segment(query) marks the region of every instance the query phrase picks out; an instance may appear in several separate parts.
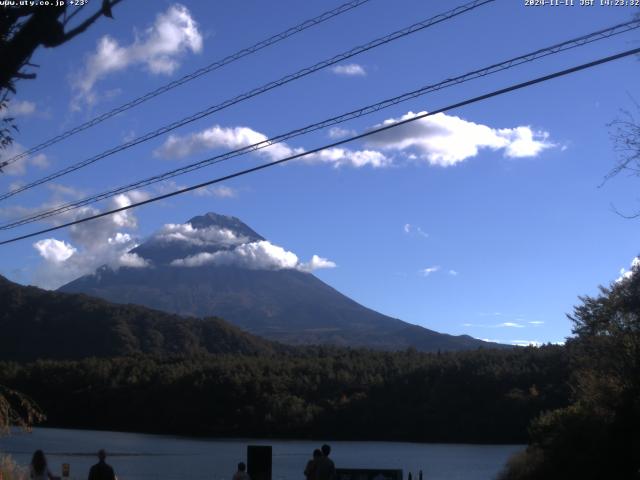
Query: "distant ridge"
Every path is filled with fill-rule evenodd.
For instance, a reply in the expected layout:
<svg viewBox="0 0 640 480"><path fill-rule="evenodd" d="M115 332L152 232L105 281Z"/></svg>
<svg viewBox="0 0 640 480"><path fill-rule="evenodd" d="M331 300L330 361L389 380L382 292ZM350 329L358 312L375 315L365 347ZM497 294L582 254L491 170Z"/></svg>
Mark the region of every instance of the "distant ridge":
<svg viewBox="0 0 640 480"><path fill-rule="evenodd" d="M89 357L110 357L141 354L169 355L230 354L256 355L261 354L272 354L286 348L248 334L220 319L190 319L133 305L118 305L84 295L52 292L16 284L0 276L0 361L30 361L38 359L79 359Z"/></svg>
<svg viewBox="0 0 640 480"><path fill-rule="evenodd" d="M82 293L106 299L113 302L138 304L168 312L199 317L218 316L256 335L290 344L325 344L393 350L415 348L422 351L459 350L502 346L478 340L466 335L456 336L440 333L381 314L361 305L332 288L310 273L291 268L249 268L229 262L187 266L175 264L186 258L212 257L231 252L239 245L249 245L266 240L236 217L209 213L190 219L187 223L167 232L161 232L131 251L146 260L150 266L143 268L101 268L95 274L82 277L61 287L59 291Z"/></svg>

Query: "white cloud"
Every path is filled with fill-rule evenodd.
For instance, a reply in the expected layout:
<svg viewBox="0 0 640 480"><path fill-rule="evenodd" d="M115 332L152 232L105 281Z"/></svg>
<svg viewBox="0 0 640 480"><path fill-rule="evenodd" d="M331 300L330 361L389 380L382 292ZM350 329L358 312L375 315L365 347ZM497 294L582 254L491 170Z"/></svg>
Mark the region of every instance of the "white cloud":
<svg viewBox="0 0 640 480"><path fill-rule="evenodd" d="M495 325L496 328L524 328L524 325L514 322L505 322Z"/></svg>
<svg viewBox="0 0 640 480"><path fill-rule="evenodd" d="M409 161L425 161L431 165L451 166L477 155L481 149L500 150L508 158L534 157L555 145L549 141L549 133L542 131L535 131L527 126L497 129L467 121L461 118L440 113L375 134L369 138L364 149L357 150L335 147L304 156L300 160L309 164L328 163L336 167L347 166L358 168L367 166L377 168L393 166L396 159L387 152L400 152L399 158ZM208 129L182 136L170 135L161 147L155 150L154 156L164 158L182 158L204 151L220 148L233 150L268 141L267 135L247 127L223 127L215 125ZM306 152L304 148L294 148L283 142L255 150L255 154L266 157L270 162ZM423 114L410 112L397 119L389 119L372 128L389 125ZM356 132L335 127L328 132L332 138L339 138Z"/></svg>
<svg viewBox="0 0 640 480"><path fill-rule="evenodd" d="M242 244L248 241L246 237L238 235L231 230L224 228L213 227L202 229L194 228L190 223L184 224L166 224L153 236L153 240L164 242L185 242L191 245L198 246L233 246Z"/></svg>
<svg viewBox="0 0 640 480"><path fill-rule="evenodd" d="M634 257L631 262L630 270L627 271L625 268L621 268L619 272L619 276L615 282L618 283L631 278L640 266L640 257Z"/></svg>
<svg viewBox="0 0 640 480"><path fill-rule="evenodd" d="M428 267L421 270L420 269L420 273L424 276L428 276L433 273L437 272L440 270L440 266L439 266L435 265L437 266Z"/></svg>
<svg viewBox="0 0 640 480"><path fill-rule="evenodd" d="M331 127L328 132L328 134L329 138L336 139L344 138L350 136L354 136L358 133L354 130L348 129L344 129L340 127Z"/></svg>
<svg viewBox="0 0 640 480"><path fill-rule="evenodd" d="M350 64L338 65L331 68L332 72L339 75L350 76L366 76L367 73L364 67L358 64L352 63Z"/></svg>
<svg viewBox="0 0 640 480"><path fill-rule="evenodd" d="M189 10L181 4L174 4L164 12L157 15L154 24L142 32L135 32L135 39L128 45L122 45L114 38L108 35L101 37L94 52L87 57L84 65L72 80L72 86L77 93L72 102L73 109L79 109L83 101L92 106L97 100L97 95L94 89L96 83L106 76L125 69L131 66L142 65L151 73L168 75L174 73L180 64L180 58L189 51L197 53L202 50L202 36Z"/></svg>
<svg viewBox="0 0 640 480"><path fill-rule="evenodd" d="M33 244L33 245L41 256L47 261L55 263L60 263L66 261L77 251L76 248L66 242L57 240L52 238L41 240Z"/></svg>
<svg viewBox="0 0 640 480"><path fill-rule="evenodd" d="M154 156L169 159L175 159L182 158L205 151L220 148L235 150L268 140L267 136L248 127L241 126L235 127L223 127L215 125L210 128L184 136L170 135L161 147L154 151ZM266 157L272 161L287 157L297 153L302 153L304 149L292 149L284 143L277 143L255 151L256 154Z"/></svg>
<svg viewBox="0 0 640 480"><path fill-rule="evenodd" d="M296 254L265 240L240 244L233 249L217 251L213 253L203 252L181 259L174 260L171 265L182 267L197 267L205 265L232 265L244 268L259 270L270 270L295 269L306 272L310 272L317 269L326 268L335 268L336 264L330 260L314 255L309 262L300 262Z"/></svg>
<svg viewBox="0 0 640 480"><path fill-rule="evenodd" d="M27 171L29 167L35 167L41 170L47 168L49 165L49 161L46 155L42 153L39 153L34 155L24 157L6 166L2 167L2 172L14 176L24 175ZM25 151L24 147L18 143L14 142L0 152L0 164L5 160L7 160L21 154Z"/></svg>
<svg viewBox="0 0 640 480"><path fill-rule="evenodd" d="M404 225L403 229L405 233L409 234L411 230L411 225L407 223L407 224Z"/></svg>
<svg viewBox="0 0 640 480"><path fill-rule="evenodd" d="M509 344L516 346L529 347L527 346L539 347L543 345L543 342L542 342L535 340L512 340Z"/></svg>
<svg viewBox="0 0 640 480"><path fill-rule="evenodd" d="M452 276L458 276L459 274L459 272L453 269L450 269L448 272L449 275Z"/></svg>
<svg viewBox="0 0 640 480"><path fill-rule="evenodd" d="M83 275L92 273L98 268L104 265L114 268L124 267L139 268L149 265L145 260L129 251L137 246L135 238L124 230L134 230L137 226L137 220L131 212L125 211L75 225L68 229L70 242L50 238L36 242L34 247L42 257L43 261L36 270L34 276L34 283L44 288L56 288ZM47 220L50 224L55 225L99 213L98 209L91 207L84 207ZM73 198L81 193L73 189L62 185L53 185L50 189L53 193L53 199L48 202L49 208L65 198ZM134 191L112 198L108 208L126 206L147 196L144 192Z"/></svg>
<svg viewBox="0 0 640 480"><path fill-rule="evenodd" d="M427 161L430 165L451 166L477 155L481 149L503 150L505 156L510 158L531 157L554 145L548 141L549 133L542 131L533 131L529 126L521 126L514 128L497 129L467 121L458 117L439 113L373 135L368 141L368 145L384 150L399 151L418 154L418 158ZM389 119L373 128L389 125L421 115L426 112L413 113L409 112L398 119Z"/></svg>
<svg viewBox="0 0 640 480"><path fill-rule="evenodd" d="M268 270L291 269L297 268L298 264L298 258L295 254L267 241L256 241L258 242L245 243L238 246L231 250L218 251L214 253L203 252L195 255L173 261L172 265L176 266L193 267L205 265L233 265L251 269L264 269Z"/></svg>
<svg viewBox="0 0 640 480"><path fill-rule="evenodd" d="M223 127L215 125L209 129L183 136L170 135L161 147L154 151L154 156L167 159L183 158L198 153L219 148L234 150L267 141L268 137L264 134L250 128L242 126L234 127ZM335 167L348 166L358 168L368 166L376 168L390 166L393 160L381 152L373 150L353 150L342 148L331 148L302 157L300 160L310 164L315 163L329 163ZM277 143L255 150L255 154L265 158L269 161L275 161L305 152L304 148L294 148L282 142Z"/></svg>
<svg viewBox="0 0 640 480"><path fill-rule="evenodd" d="M36 112L36 103L29 101L24 101L13 99L8 102L7 106L4 110L0 110L0 119L8 117L13 117L11 118L29 116Z"/></svg>
<svg viewBox="0 0 640 480"><path fill-rule="evenodd" d="M336 263L327 259L314 254L309 262L304 263L300 264L299 269L310 272L319 269L325 269L334 268L337 266Z"/></svg>
<svg viewBox="0 0 640 480"><path fill-rule="evenodd" d="M462 325L469 327L488 328L525 328L525 325L522 324L515 321L511 322L504 322L497 324L479 324L467 323ZM531 323L533 322L528 322Z"/></svg>
<svg viewBox="0 0 640 480"><path fill-rule="evenodd" d="M544 324L546 322L542 321L529 321L528 323L532 325L539 326Z"/></svg>
<svg viewBox="0 0 640 480"><path fill-rule="evenodd" d="M375 150L352 150L341 148L329 148L302 158L302 160L308 163L329 163L338 168L344 166L349 166L357 168L368 166L375 168L386 167L392 165L392 159L388 157L383 153Z"/></svg>
<svg viewBox="0 0 640 480"><path fill-rule="evenodd" d="M202 247L215 247L221 250L210 252L202 252L183 258L172 261L171 265L183 267L197 267L205 265L235 265L243 268L272 270L287 269L295 269L306 272L310 272L318 269L335 268L337 264L327 259L314 254L308 262L301 262L296 254L266 240L262 240L250 242L248 238L238 235L231 230L214 226L206 228L195 228L190 224L166 224L160 231L153 236L153 241L178 242L185 242L191 245Z"/></svg>

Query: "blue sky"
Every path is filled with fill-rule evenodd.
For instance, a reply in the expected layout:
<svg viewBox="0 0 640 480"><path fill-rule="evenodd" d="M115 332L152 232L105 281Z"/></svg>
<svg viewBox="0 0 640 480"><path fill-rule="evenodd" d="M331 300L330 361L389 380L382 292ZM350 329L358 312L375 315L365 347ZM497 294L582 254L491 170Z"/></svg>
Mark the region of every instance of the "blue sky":
<svg viewBox="0 0 640 480"><path fill-rule="evenodd" d="M598 285L614 281L638 253L638 220L626 220L612 211L612 204L626 212L638 210L637 179L619 176L599 187L615 160L608 124L640 97L638 58L627 59L456 110L390 136L355 143L337 151L230 181L222 187L166 200L75 232L62 231L0 247L0 273L15 281L51 288L114 258L114 244L142 241L167 223L177 224L208 211L236 215L272 242L308 261L315 254L337 265L314 272L324 281L365 305L386 314L442 332L471 335L503 342L560 342L571 332L566 315L584 294L596 294ZM456 18L348 60L340 68L321 71L172 132L173 139L158 138L0 203L1 220L9 220L40 207L94 193L228 150L260 135L270 136L632 18L638 8L563 6L525 7L523 2L500 0ZM37 80L20 82L12 108L20 127L15 150L33 145L176 78L336 6L341 2L279 2L128 1L114 9L115 20L102 19L88 32L60 48L38 51L32 61L39 66ZM199 79L50 148L0 177L0 190L6 191L180 118L457 5L447 1L372 0L365 5ZM638 46L640 34L632 32L398 105L341 126L346 132L359 132L411 112L428 111L520 81ZM295 140L271 153L244 157L176 178L175 182L132 194L130 201L272 160L282 153L324 145L342 132L321 131ZM33 245L48 239L59 241L46 251ZM9 232L28 233L36 224Z"/></svg>

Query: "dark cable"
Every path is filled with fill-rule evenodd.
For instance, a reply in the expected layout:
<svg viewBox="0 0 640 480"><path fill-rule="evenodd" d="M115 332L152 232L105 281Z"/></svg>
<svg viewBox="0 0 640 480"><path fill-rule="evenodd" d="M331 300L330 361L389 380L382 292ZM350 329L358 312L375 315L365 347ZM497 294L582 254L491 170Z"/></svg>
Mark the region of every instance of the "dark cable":
<svg viewBox="0 0 640 480"><path fill-rule="evenodd" d="M261 165L240 171L195 185L145 200L56 226L34 232L6 240L0 241L0 245L3 245L82 223L175 196L218 183L242 176L316 153L326 149L335 147L413 122L426 117L478 102L553 79L636 54L640 53L640 47L613 55L520 83L511 86L469 99L426 113L372 130L304 152L297 154L266 164Z"/></svg>
<svg viewBox="0 0 640 480"><path fill-rule="evenodd" d="M6 230L70 211L135 189L147 186L239 156L265 148L274 144L324 128L367 115L423 95L495 73L554 54L635 29L640 27L640 20L635 20L585 35L529 53L431 85L425 86L413 91L334 117L222 154L166 172L79 200L71 202L25 217L1 225L0 230Z"/></svg>
<svg viewBox="0 0 640 480"><path fill-rule="evenodd" d="M116 115L131 109L149 100L186 83L227 65L244 57L257 52L309 28L317 25L370 1L371 0L353 0L297 25L228 56L201 68L178 79L168 83L133 100L96 117L82 124L49 139L7 160L0 163L0 169L36 152L40 151L71 136L94 126Z"/></svg>
<svg viewBox="0 0 640 480"><path fill-rule="evenodd" d="M107 157L152 139L241 102L306 76L310 74L382 45L417 32L429 27L496 0L475 0L466 4L387 35L333 57L264 85L184 118L125 143L67 167L44 177L0 195L0 200L4 200L17 194L78 170Z"/></svg>

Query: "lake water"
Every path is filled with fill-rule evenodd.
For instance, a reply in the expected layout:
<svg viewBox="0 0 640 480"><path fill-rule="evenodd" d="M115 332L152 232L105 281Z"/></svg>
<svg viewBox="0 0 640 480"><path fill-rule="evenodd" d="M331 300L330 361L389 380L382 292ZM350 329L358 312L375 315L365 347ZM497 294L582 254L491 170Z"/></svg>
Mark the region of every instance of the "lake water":
<svg viewBox="0 0 640 480"><path fill-rule="evenodd" d="M318 448L324 441L297 441L234 439L200 439L183 437L114 432L39 428L30 433L17 432L10 436L0 438L0 452L9 454L20 464L27 466L35 449L45 450L52 474L60 475L62 462L71 464L71 479L86 479L90 466L96 462L95 453L101 448L106 449L109 456L107 460L115 469L119 480L230 480L239 461L246 461L246 445L271 445L273 449L273 480L304 480L303 470L314 448ZM424 480L487 480L495 478L510 455L523 449L522 445L425 444L393 442L349 442L331 441L333 459L337 468L378 468L403 469L405 480L410 471L417 480L417 472L422 469Z"/></svg>

